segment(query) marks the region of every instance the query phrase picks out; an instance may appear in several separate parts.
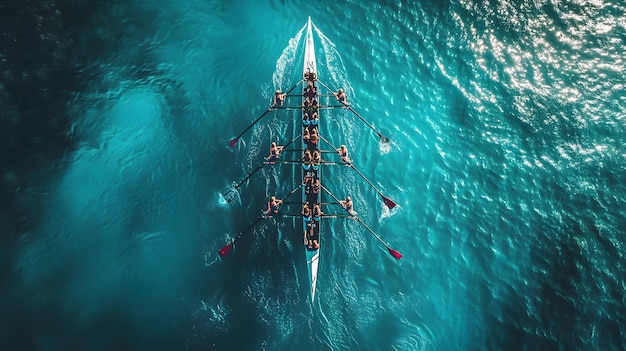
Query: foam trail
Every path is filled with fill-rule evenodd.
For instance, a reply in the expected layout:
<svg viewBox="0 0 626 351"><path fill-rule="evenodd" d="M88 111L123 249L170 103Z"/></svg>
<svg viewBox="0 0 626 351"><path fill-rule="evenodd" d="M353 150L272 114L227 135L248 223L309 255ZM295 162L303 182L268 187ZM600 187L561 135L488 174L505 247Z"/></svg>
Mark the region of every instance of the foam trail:
<svg viewBox="0 0 626 351"><path fill-rule="evenodd" d="M273 75L273 83L275 87L289 88L286 86L294 83L291 83L291 78L287 69L295 67L295 63L297 50L303 33L306 26L303 26L294 37L290 39L288 44L283 51L276 64L276 70Z"/></svg>
<svg viewBox="0 0 626 351"><path fill-rule="evenodd" d="M335 88L333 86L342 87L349 96L354 96L354 91L350 85L346 72L345 66L341 57L336 48L336 45L328 38L314 25L314 28L320 39L320 41L324 50L325 62L325 66L328 70L329 75L331 78L331 84L328 84L330 88Z"/></svg>
<svg viewBox="0 0 626 351"><path fill-rule="evenodd" d="M283 50L276 63L276 69L272 77L272 87L265 86L264 91L269 92L266 97L268 104L272 97L274 89L289 89L294 82L289 68L294 67L296 60L296 55L305 27L304 25L291 40L290 38L288 45ZM279 142L283 142L280 136L286 135L286 124L276 119L276 114L273 112L266 119L274 118L274 122L259 126L253 129L252 136L253 143L251 145L251 155L247 160L255 159L260 151L266 147L266 138L264 133L269 129L271 139Z"/></svg>

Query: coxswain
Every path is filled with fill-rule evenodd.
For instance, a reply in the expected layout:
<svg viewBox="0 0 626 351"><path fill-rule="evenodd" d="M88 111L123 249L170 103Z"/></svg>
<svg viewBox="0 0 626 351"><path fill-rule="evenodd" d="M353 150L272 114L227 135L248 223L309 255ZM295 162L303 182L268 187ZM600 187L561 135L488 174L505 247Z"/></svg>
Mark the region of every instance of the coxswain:
<svg viewBox="0 0 626 351"><path fill-rule="evenodd" d="M306 246L308 250L314 250L319 249L319 244L317 239L316 238L315 233L314 224L309 223L306 227L305 234L305 240Z"/></svg>
<svg viewBox="0 0 626 351"><path fill-rule="evenodd" d="M304 243L307 249L307 250L312 251L318 249L319 249L319 244L317 240L315 239L313 226L309 223L308 223L305 230L304 231Z"/></svg>

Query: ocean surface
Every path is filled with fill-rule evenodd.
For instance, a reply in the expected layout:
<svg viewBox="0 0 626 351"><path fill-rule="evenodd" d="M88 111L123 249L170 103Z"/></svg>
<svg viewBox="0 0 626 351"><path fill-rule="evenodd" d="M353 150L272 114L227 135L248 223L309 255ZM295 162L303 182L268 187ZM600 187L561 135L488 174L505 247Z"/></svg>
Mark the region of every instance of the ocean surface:
<svg viewBox="0 0 626 351"><path fill-rule="evenodd" d="M83 1L45 0L0 5L3 35L0 48L1 147L0 350L626 350L626 4L622 1L377 1ZM275 89L291 89L302 73L304 30L308 15L312 17L320 80L334 89L344 87L354 109L392 142L381 143L377 134L348 110L324 110L322 133L334 145L346 144L357 168L398 207L387 210L377 192L348 167L328 167L324 184L339 197L351 195L361 219L404 258L396 261L374 237L354 220L325 219L316 299L311 303L299 222L289 219L264 220L244 235L224 259L216 253L255 220L270 195L284 196L293 188L297 165L265 167L241 187L235 200L228 204L222 195L259 165L272 140L284 144L293 138L295 112L270 112L231 148L227 143L266 110Z"/></svg>

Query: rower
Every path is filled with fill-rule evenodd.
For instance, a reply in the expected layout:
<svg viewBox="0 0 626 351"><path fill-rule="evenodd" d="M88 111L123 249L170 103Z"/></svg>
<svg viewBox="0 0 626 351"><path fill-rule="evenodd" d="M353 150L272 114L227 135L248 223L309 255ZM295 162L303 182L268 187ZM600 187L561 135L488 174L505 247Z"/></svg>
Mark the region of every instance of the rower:
<svg viewBox="0 0 626 351"><path fill-rule="evenodd" d="M309 81L309 87L308 85L305 89L304 94L308 99L312 99L317 95L317 91L316 87L313 86L312 81Z"/></svg>
<svg viewBox="0 0 626 351"><path fill-rule="evenodd" d="M302 139L305 144L308 144L310 140L310 133L308 128L304 128L303 134L302 135Z"/></svg>
<svg viewBox="0 0 626 351"><path fill-rule="evenodd" d="M304 153L303 158L303 167L305 170L309 170L310 169L313 158L310 150L307 148Z"/></svg>
<svg viewBox="0 0 626 351"><path fill-rule="evenodd" d="M353 204L351 200L350 196L346 196L346 199L340 201L341 206L351 215L353 216L357 214L356 213L353 209Z"/></svg>
<svg viewBox="0 0 626 351"><path fill-rule="evenodd" d="M305 79L306 79L311 82L315 81L316 79L316 73L314 72L306 72L304 75Z"/></svg>
<svg viewBox="0 0 626 351"><path fill-rule="evenodd" d="M319 137L317 132L317 128L313 127L310 132L310 145L311 143L314 149L317 142Z"/></svg>
<svg viewBox="0 0 626 351"><path fill-rule="evenodd" d="M312 112L309 114L312 115L314 113L316 113L319 107L319 103L317 99L313 98L311 101L311 106Z"/></svg>
<svg viewBox="0 0 626 351"><path fill-rule="evenodd" d="M304 107L303 120L303 125L306 127L304 128L308 127L311 123L311 115L309 114L311 111L310 106L306 106ZM306 99L304 104L307 105L308 103L308 99L307 101Z"/></svg>
<svg viewBox="0 0 626 351"><path fill-rule="evenodd" d="M352 162L348 157L348 150L346 146L345 145L341 145L340 148L336 149L336 150L341 157L341 160L346 163L349 164Z"/></svg>
<svg viewBox="0 0 626 351"><path fill-rule="evenodd" d="M303 119L307 119L307 122L302 122L306 125L308 125L308 121L309 121L311 116L316 113L317 109L317 100L315 100L309 101L309 99L305 99L303 103L304 117Z"/></svg>
<svg viewBox="0 0 626 351"><path fill-rule="evenodd" d="M313 208L312 214L314 222L315 221L320 221L321 217L323 214L323 213L319 204L317 203L316 203Z"/></svg>
<svg viewBox="0 0 626 351"><path fill-rule="evenodd" d="M279 205L284 201L280 199L276 199L273 195L270 200L267 205L268 205L267 210L264 212L266 216L269 216L274 215L279 213Z"/></svg>
<svg viewBox="0 0 626 351"><path fill-rule="evenodd" d="M316 170L318 169L321 162L321 154L319 150L315 150L313 153L312 158L312 165L314 170Z"/></svg>
<svg viewBox="0 0 626 351"><path fill-rule="evenodd" d="M274 97L273 104L274 107L279 107L283 106L284 102L285 99L287 94L283 94L280 90L276 90Z"/></svg>
<svg viewBox="0 0 626 351"><path fill-rule="evenodd" d="M304 244L308 251L309 250L313 250L312 243L309 242L308 233L308 228L309 224L307 224L307 228L304 229Z"/></svg>
<svg viewBox="0 0 626 351"><path fill-rule="evenodd" d="M307 170L305 174L305 176L303 180L305 183L311 179L317 179L317 171L313 170Z"/></svg>
<svg viewBox="0 0 626 351"><path fill-rule="evenodd" d="M309 119L309 123L314 126L318 125L318 114L317 112L313 112Z"/></svg>
<svg viewBox="0 0 626 351"><path fill-rule="evenodd" d="M284 147L282 146L277 146L276 142L272 142L271 147L270 145L269 156L264 158L272 163L275 162L278 158Z"/></svg>
<svg viewBox="0 0 626 351"><path fill-rule="evenodd" d="M319 178L315 178L312 182L311 188L310 192L314 194L318 194L321 188L321 183Z"/></svg>
<svg viewBox="0 0 626 351"><path fill-rule="evenodd" d="M340 88L337 93L333 93L338 101L344 104L347 104L347 97L343 89Z"/></svg>
<svg viewBox="0 0 626 351"><path fill-rule="evenodd" d="M304 222L310 222L312 219L312 212L309 206L309 205L308 201L304 203L301 214L302 214Z"/></svg>

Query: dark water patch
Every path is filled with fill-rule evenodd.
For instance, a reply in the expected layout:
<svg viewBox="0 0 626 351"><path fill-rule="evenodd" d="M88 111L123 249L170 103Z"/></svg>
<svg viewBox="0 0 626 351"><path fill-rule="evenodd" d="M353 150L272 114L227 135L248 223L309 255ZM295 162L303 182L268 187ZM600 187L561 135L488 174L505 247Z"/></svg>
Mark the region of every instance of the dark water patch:
<svg viewBox="0 0 626 351"><path fill-rule="evenodd" d="M4 1L0 6L0 97L0 186L0 264L0 287L13 284L15 242L40 222L40 200L47 192L44 185L54 177L58 169L57 163L67 151L72 149L74 141L66 134L72 122L65 110L71 97L78 78L71 58L75 48L76 20L63 16L68 12L77 11L82 19L88 17L91 6L79 1L25 1ZM1 339L3 344L10 345L6 349L35 349L38 342L26 320L43 320L45 314L35 314L33 307L25 306L27 297L16 293L10 294L2 287L0 295L7 305L1 318L2 325L9 329L9 333ZM53 315L59 311L46 311Z"/></svg>
<svg viewBox="0 0 626 351"><path fill-rule="evenodd" d="M205 284L199 293L209 299L217 298L226 319L223 323L207 323L206 319L200 318L195 321L196 327L188 342L192 350L205 349L207 345L220 349L233 349L250 350L260 348L264 345L273 345L288 335L276 334L276 324L297 325L304 322L299 312L305 307L302 297L306 293L306 289L297 289L291 268L294 258L282 241L277 241L278 231L274 224L268 221L258 225L254 231L238 242L234 251L224 258L218 270L230 273L223 275L217 292L218 286ZM232 338L233 334L241 335L241 338ZM303 328L296 332L302 332ZM301 294L299 298L296 294Z"/></svg>

